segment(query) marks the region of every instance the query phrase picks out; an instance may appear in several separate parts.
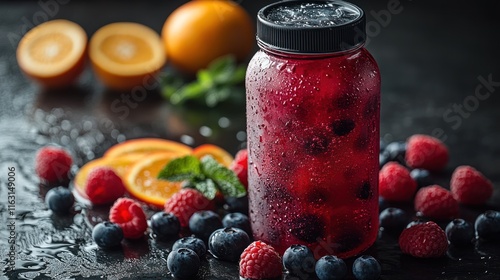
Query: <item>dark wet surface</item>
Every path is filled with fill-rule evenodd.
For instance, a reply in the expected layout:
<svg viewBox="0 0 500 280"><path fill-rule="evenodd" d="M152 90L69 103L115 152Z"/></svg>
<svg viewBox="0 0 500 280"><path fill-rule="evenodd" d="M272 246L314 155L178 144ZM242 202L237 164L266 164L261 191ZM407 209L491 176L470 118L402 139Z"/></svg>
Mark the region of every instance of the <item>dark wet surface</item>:
<svg viewBox="0 0 500 280"><path fill-rule="evenodd" d="M136 242L124 242L121 251L107 251L97 248L90 238L92 225L107 217L107 209L91 209L78 202L70 215L58 216L47 210L43 200L48 188L39 185L33 169L34 153L43 145L54 143L68 148L74 156L76 167L100 155L110 146L126 139L141 137L160 137L186 142L194 146L208 142L220 145L234 154L244 143L244 106L213 109L176 108L163 101L158 92L150 92L148 98L118 111L116 105L124 105L121 95L104 90L88 68L75 88L59 91L45 91L25 79L20 72L15 59L15 41L35 19L36 13L42 9L36 1L22 2L8 1L0 3L0 207L0 279L170 279L166 266L166 260L171 244L158 243L150 237ZM382 136L387 141L402 140L414 133L434 134L444 140L451 150L451 161L445 173L435 179L447 188L449 177L455 166L469 164L483 172L495 185L494 197L482 208L461 207L461 217L472 222L478 214L488 209L500 210L500 99L500 62L497 13L500 7L496 2L488 1L482 4L460 1L448 6L430 1L401 1L398 14L393 13L387 23L376 19L391 1L370 2L354 1L366 9L373 27L368 48L379 63L382 77L382 105L381 122ZM382 231L379 239L367 253L374 255L382 265L384 279L500 279L500 244L480 241L467 248L450 248L446 257L436 260L420 260L401 254L394 235ZM52 18L66 18L80 23L89 35L107 23L117 21L134 21L143 23L159 31L167 14L184 1L75 1L60 6ZM238 266L210 258L204 262L198 279L238 279ZM7 200L8 167L15 167L15 231L8 230L10 215ZM10 270L9 254L9 236L12 231L16 241L14 270ZM242 1L253 16L259 7L272 1ZM476 89L482 85L482 100L477 98ZM405 209L411 211L411 205L402 205ZM456 110L461 105L462 113Z"/></svg>

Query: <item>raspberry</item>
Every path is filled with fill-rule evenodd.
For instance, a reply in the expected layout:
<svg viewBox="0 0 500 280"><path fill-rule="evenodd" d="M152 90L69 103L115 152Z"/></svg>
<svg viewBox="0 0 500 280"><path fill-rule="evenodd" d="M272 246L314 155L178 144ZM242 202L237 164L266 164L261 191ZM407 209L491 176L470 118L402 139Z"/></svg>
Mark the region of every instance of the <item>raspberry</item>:
<svg viewBox="0 0 500 280"><path fill-rule="evenodd" d="M426 223L418 224L404 230L399 237L399 245L403 253L411 255L420 258L426 258L441 257L446 253L448 246L448 242L445 231L440 228L435 222L427 222Z"/></svg>
<svg viewBox="0 0 500 280"><path fill-rule="evenodd" d="M70 154L65 150L60 148L48 146L40 149L37 153L35 157L35 170L38 176L42 181L44 183L51 185L59 183L67 183L69 179L68 175L73 161Z"/></svg>
<svg viewBox="0 0 500 280"><path fill-rule="evenodd" d="M380 170L379 175L379 193L381 197L388 201L396 201L400 202L403 201L409 201L413 196L415 192L417 187L417 183L412 179L408 170L399 164L393 162L389 162Z"/></svg>
<svg viewBox="0 0 500 280"><path fill-rule="evenodd" d="M230 167L231 170L236 174L240 181L245 187L247 190L248 186L248 151L247 149L243 149L239 151L238 152Z"/></svg>
<svg viewBox="0 0 500 280"><path fill-rule="evenodd" d="M279 255L272 246L260 241L254 241L245 249L241 255L239 265L239 272L241 277L253 279L264 279L281 277L282 273L282 263Z"/></svg>
<svg viewBox="0 0 500 280"><path fill-rule="evenodd" d="M438 139L431 136L418 134L410 137L407 141L407 149L405 158L407 165L413 168L427 169L427 170L436 172L442 170L447 164L449 157L448 148Z"/></svg>
<svg viewBox="0 0 500 280"><path fill-rule="evenodd" d="M109 220L122 228L124 237L128 239L137 239L143 236L147 228L147 221L146 216L143 210L139 204L135 201L129 198L119 198L113 205L110 210L109 215Z"/></svg>
<svg viewBox="0 0 500 280"><path fill-rule="evenodd" d="M471 205L480 205L485 203L491 196L493 192L493 184L477 170L470 166L458 166L452 174L450 185L450 189L453 196L460 203Z"/></svg>
<svg viewBox="0 0 500 280"><path fill-rule="evenodd" d="M414 205L416 211L421 212L424 216L432 219L441 220L445 220L454 218L458 216L459 212L459 206L457 201L453 198L452 193L438 185L431 185L423 188L418 191L415 197Z"/></svg>
<svg viewBox="0 0 500 280"><path fill-rule="evenodd" d="M113 202L120 197L124 195L125 191L125 187L121 179L112 169L108 168L98 168L91 171L88 177L87 184L85 190L85 192L91 202L96 205L109 204Z"/></svg>
<svg viewBox="0 0 500 280"><path fill-rule="evenodd" d="M164 209L165 212L174 214L178 218L180 223L182 227L187 227L189 222L190 217L197 211L206 210L214 210L213 202L206 198L203 194L198 191L194 189L188 188L184 188L179 191L166 201Z"/></svg>

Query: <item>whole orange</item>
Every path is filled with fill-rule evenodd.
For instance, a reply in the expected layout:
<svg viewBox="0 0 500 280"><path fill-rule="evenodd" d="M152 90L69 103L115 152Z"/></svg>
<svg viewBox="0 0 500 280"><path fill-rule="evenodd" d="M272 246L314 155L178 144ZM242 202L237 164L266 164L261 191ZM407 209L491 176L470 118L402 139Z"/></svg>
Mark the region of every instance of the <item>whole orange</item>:
<svg viewBox="0 0 500 280"><path fill-rule="evenodd" d="M203 1L190 1L176 9L167 19L162 30L162 37L166 50L167 56L174 66L184 72L194 74L199 70L207 67L210 62L217 58L225 55L232 54L240 61L248 57L254 46L255 35L253 22L246 10L233 1L225 0L205 0Z"/></svg>

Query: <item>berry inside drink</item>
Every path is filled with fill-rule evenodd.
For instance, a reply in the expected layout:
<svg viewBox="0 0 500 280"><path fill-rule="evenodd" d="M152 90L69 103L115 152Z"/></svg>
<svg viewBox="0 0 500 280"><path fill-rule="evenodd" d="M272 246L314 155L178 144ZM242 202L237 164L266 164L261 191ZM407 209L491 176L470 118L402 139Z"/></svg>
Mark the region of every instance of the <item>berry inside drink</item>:
<svg viewBox="0 0 500 280"><path fill-rule="evenodd" d="M316 258L326 255L335 255L343 258L358 254L372 245L376 238L378 230L378 180L380 80L377 64L361 43L344 40L337 45L345 47L341 50L331 46L321 49L321 41L303 45L304 50L298 53L295 46L289 47L295 51L286 50L290 42L274 41L273 36L267 37L268 29L277 27L275 20L270 26L257 26L260 49L250 62L247 74L247 122L249 161L249 196L250 216L254 238L270 244L282 254L291 244L304 244L311 248ZM351 15L348 24L360 18L363 22L357 23L364 31L364 16L359 8L344 2L325 2L319 9L342 8L358 12L358 18ZM274 7L305 5L303 1L287 1L268 6L259 12L259 24L264 25L271 17ZM292 27L289 36L305 35L312 28ZM298 28L301 32L292 33ZM331 28L324 32L333 32Z"/></svg>

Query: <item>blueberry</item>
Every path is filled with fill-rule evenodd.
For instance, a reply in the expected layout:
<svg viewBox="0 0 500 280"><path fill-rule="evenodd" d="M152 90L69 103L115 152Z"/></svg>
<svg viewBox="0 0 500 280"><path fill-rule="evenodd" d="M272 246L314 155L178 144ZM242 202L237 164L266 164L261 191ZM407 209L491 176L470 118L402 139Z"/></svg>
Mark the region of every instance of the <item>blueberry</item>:
<svg viewBox="0 0 500 280"><path fill-rule="evenodd" d="M398 233L404 229L408 223L408 217L407 213L403 210L398 208L390 207L382 211L379 216L379 221L380 227L384 227L383 228L393 232Z"/></svg>
<svg viewBox="0 0 500 280"><path fill-rule="evenodd" d="M93 228L92 233L92 237L94 241L99 247L106 248L111 248L119 246L124 237L122 229L116 224L106 221L107 222L102 222L98 224Z"/></svg>
<svg viewBox="0 0 500 280"><path fill-rule="evenodd" d="M386 209L390 207L390 202L389 202L381 197L378 198L379 206L379 212L381 212Z"/></svg>
<svg viewBox="0 0 500 280"><path fill-rule="evenodd" d="M427 186L434 184L433 183L430 172L428 170L422 169L414 169L410 172L410 176L417 182L419 188Z"/></svg>
<svg viewBox="0 0 500 280"><path fill-rule="evenodd" d="M248 196L243 196L245 197L238 197L240 198L234 197L227 197L226 200L226 204L224 205L224 209L229 212L238 212L246 214L248 214L249 211Z"/></svg>
<svg viewBox="0 0 500 280"><path fill-rule="evenodd" d="M367 200L373 197L373 192L370 184L368 181L364 181L361 185L358 190L357 195L358 198L363 200Z"/></svg>
<svg viewBox="0 0 500 280"><path fill-rule="evenodd" d="M354 129L355 125L354 121L350 119L342 119L338 120L335 120L332 124L332 128L334 133L338 136L344 136L348 134Z"/></svg>
<svg viewBox="0 0 500 280"><path fill-rule="evenodd" d="M409 228L415 225L426 223L426 221L425 220L417 219L412 221L406 225L406 228Z"/></svg>
<svg viewBox="0 0 500 280"><path fill-rule="evenodd" d="M200 260L197 254L193 250L185 248L181 248L172 251L167 258L167 266L169 270L175 278L184 279L193 279L198 272L200 265Z"/></svg>
<svg viewBox="0 0 500 280"><path fill-rule="evenodd" d="M307 246L303 245L291 245L284 253L282 258L283 262L283 266L293 275L299 276L301 278L305 278L309 275L314 273L315 261L313 253Z"/></svg>
<svg viewBox="0 0 500 280"><path fill-rule="evenodd" d="M399 141L397 142L393 142L389 143L383 153L388 159L388 161L396 161L402 164L405 164L405 156L407 147L406 142L403 142Z"/></svg>
<svg viewBox="0 0 500 280"><path fill-rule="evenodd" d="M300 240L310 243L315 241L323 236L324 230L324 225L322 220L318 217L314 215L310 214L306 214L298 217L293 221L293 225L291 229L291 234Z"/></svg>
<svg viewBox="0 0 500 280"><path fill-rule="evenodd" d="M384 138L380 138L380 153L383 153L387 146L387 144L385 140L382 139Z"/></svg>
<svg viewBox="0 0 500 280"><path fill-rule="evenodd" d="M445 231L449 242L456 246L466 245L470 245L474 237L474 230L473 226L469 223L462 219L455 219L449 223L446 227Z"/></svg>
<svg viewBox="0 0 500 280"><path fill-rule="evenodd" d="M381 267L379 263L376 259L371 256L366 255L362 255L354 261L352 269L353 274L357 280L375 280L380 278L381 272Z"/></svg>
<svg viewBox="0 0 500 280"><path fill-rule="evenodd" d="M224 216L223 220L222 218L222 223L224 227L233 227L241 229L245 231L248 235L248 236L252 236L252 233L249 219L247 215L241 213L235 212L237 213L230 213Z"/></svg>
<svg viewBox="0 0 500 280"><path fill-rule="evenodd" d="M212 211L208 210L200 211L194 213L191 217L189 221L189 228L191 232L204 241L207 242L209 237L215 230L223 227L222 222L218 214Z"/></svg>
<svg viewBox="0 0 500 280"><path fill-rule="evenodd" d="M227 228L222 228L215 231L210 236L208 244L209 250L213 256L221 260L233 262L237 262L245 248L250 244L250 239L246 232L238 228L226 227Z"/></svg>
<svg viewBox="0 0 500 280"><path fill-rule="evenodd" d="M321 258L316 262L315 269L316 274L319 280L331 280L344 279L347 274L347 267L344 261L341 259L331 255L326 255Z"/></svg>
<svg viewBox="0 0 500 280"><path fill-rule="evenodd" d="M75 200L73 195L71 191L67 188L61 186L59 187L53 188L48 191L45 198L45 201L49 209L56 213L60 214L67 213L73 205Z"/></svg>
<svg viewBox="0 0 500 280"><path fill-rule="evenodd" d="M489 210L484 213L478 216L475 222L475 229L477 237L487 240L500 240L500 212L498 211Z"/></svg>
<svg viewBox="0 0 500 280"><path fill-rule="evenodd" d="M205 255L207 251L205 243L200 239L195 237L190 236L188 237L184 237L179 239L173 244L172 249L172 250L176 250L182 248L186 248L194 251L200 258L204 256Z"/></svg>
<svg viewBox="0 0 500 280"><path fill-rule="evenodd" d="M381 168L391 160L389 160L389 156L385 151L379 154L379 167Z"/></svg>
<svg viewBox="0 0 500 280"><path fill-rule="evenodd" d="M177 217L171 213L167 213L162 211L154 214L151 218L151 228L153 232L156 236L156 238L165 240L177 238L179 234L180 230L180 223Z"/></svg>

